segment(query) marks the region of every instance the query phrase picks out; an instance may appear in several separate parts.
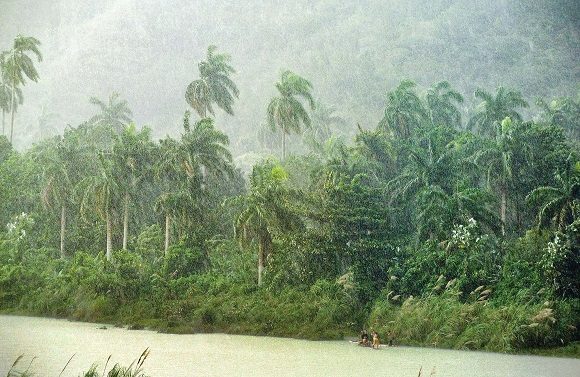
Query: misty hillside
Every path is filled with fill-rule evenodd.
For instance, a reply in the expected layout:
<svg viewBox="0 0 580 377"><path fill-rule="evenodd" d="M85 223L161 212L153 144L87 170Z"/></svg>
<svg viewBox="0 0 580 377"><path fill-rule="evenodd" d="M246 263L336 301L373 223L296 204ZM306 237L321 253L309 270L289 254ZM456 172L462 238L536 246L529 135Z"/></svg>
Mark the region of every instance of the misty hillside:
<svg viewBox="0 0 580 377"><path fill-rule="evenodd" d="M531 104L537 96L576 96L579 87L580 25L580 2L570 0L545 2L448 0L413 1L405 0L373 1L262 1L248 2L122 0L85 1L71 0L44 1L0 0L0 49L8 49L16 34L31 35L41 40L44 61L37 65L41 80L24 88L25 102L16 116L15 145L21 148L43 137L60 132L69 124L74 126L89 118L97 110L87 101L91 95L104 99L115 90L128 100L138 125L151 125L155 136L177 133L183 112L187 107L184 96L186 86L198 76L197 62L205 57L207 46L215 43L221 52L230 53L237 74L233 76L241 92L233 118L218 112L216 124L229 134L235 154L259 148L254 134L264 119L267 102L274 94L273 84L283 69L291 69L313 82L315 96L326 104L335 106L354 131L356 122L367 128L374 127L383 114L385 93L405 77L414 80L423 88L445 78L465 95L468 108L476 86L493 90L500 84L520 90Z"/></svg>

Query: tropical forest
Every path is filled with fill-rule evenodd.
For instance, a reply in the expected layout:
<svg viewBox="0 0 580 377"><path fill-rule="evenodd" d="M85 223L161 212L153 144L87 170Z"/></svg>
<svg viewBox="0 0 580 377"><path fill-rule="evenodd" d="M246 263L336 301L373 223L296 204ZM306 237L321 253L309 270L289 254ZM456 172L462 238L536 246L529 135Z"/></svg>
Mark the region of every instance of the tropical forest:
<svg viewBox="0 0 580 377"><path fill-rule="evenodd" d="M153 62L141 77L138 72L122 81L141 81L137 87L110 86L101 71L113 62L78 65L85 73L73 73L74 59L67 59L73 85L65 83L67 73L40 87L57 65L48 33L0 27L0 103L3 130L0 139L0 313L9 317L46 317L173 334L221 334L355 342L362 330L376 331L383 345L580 357L580 112L578 3L562 1L554 8L504 1L505 13L489 20L501 30L513 15L512 42L489 38L488 43L498 55L490 60L464 54L465 43L447 23L468 7L468 2L435 1L440 16L430 21L400 21L390 35L362 37L352 60L337 48L338 39L329 36L330 50L316 52L328 33L307 23L311 16L324 25L321 5L304 1L305 13L286 14L293 5L280 5L281 29L288 30L279 55L289 59L260 73L264 60L253 61L215 33L207 32L187 60L187 75L178 82L168 67L157 74L176 84L169 98L163 83L150 80L162 62ZM338 14L351 14L335 21L340 34L374 28L364 22L395 11L398 1L388 6L369 1L368 9L328 2ZM380 51L387 57L382 68L371 52L379 37L409 48ZM74 20L92 15L127 11L107 1L106 10L86 5ZM245 10L263 27L274 5L253 5ZM148 38L168 32L171 10L151 28L143 22ZM7 1L0 22L16 23L17 1ZM526 16L545 17L546 30L518 22ZM75 6L64 1L46 17L64 17ZM161 96L176 103L152 117ZM137 61L145 43L121 54ZM414 8L403 11L422 19L430 12ZM226 5L217 5L215 18L229 14ZM488 10L477 8L465 17L473 17ZM68 116L66 106L83 109ZM172 60L159 49L160 61ZM152 8L145 13L140 16L151 21ZM423 44L432 45L421 59ZM116 53L114 44L104 60ZM269 54L277 54L272 41ZM38 22L27 29L40 30ZM497 31L487 29L484 38Z"/></svg>

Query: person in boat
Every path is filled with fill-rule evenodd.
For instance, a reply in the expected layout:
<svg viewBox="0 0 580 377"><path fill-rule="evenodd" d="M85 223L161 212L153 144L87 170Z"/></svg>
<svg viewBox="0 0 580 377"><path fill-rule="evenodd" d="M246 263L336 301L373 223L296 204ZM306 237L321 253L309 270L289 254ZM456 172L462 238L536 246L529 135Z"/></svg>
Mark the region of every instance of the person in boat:
<svg viewBox="0 0 580 377"><path fill-rule="evenodd" d="M375 331L373 331L372 336L372 345L373 349L379 349L380 345L380 341L378 333Z"/></svg>
<svg viewBox="0 0 580 377"><path fill-rule="evenodd" d="M369 337L367 332L364 328L361 332L359 343L359 345L364 346L368 346L369 344Z"/></svg>

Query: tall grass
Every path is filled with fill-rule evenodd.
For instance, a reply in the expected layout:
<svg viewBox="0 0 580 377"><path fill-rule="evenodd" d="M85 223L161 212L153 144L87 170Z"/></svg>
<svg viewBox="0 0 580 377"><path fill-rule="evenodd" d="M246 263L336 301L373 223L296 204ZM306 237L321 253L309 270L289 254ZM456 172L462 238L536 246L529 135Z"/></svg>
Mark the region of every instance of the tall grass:
<svg viewBox="0 0 580 377"><path fill-rule="evenodd" d="M89 370L80 374L79 377L147 377L143 371L143 365L150 352L149 347L142 352L142 353L138 359L133 361L127 368L117 363L107 372L108 363L112 356L108 358L101 373L97 364L93 364ZM6 377L34 377L35 375L30 369L35 358L31 360L26 369L22 370L16 369L23 359L23 355L21 355L15 360ZM58 377L62 375L65 370L74 356L72 356L64 367Z"/></svg>
<svg viewBox="0 0 580 377"><path fill-rule="evenodd" d="M460 292L450 289L438 295L431 295L417 299L409 297L401 304L388 298L376 301L369 319L370 326L398 342L402 344L460 349L474 349L498 352L514 352L521 349L551 347L564 344L573 339L574 331L573 315L569 315L567 306L561 302L557 305L549 301L541 303L523 303L497 304L487 299L492 290L482 289L472 292L466 301L459 299Z"/></svg>

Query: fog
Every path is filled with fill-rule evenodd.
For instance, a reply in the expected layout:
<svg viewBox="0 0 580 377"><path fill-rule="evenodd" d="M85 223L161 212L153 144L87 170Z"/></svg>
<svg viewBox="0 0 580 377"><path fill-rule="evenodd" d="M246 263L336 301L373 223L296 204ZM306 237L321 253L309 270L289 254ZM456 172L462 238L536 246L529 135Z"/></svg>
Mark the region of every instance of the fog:
<svg viewBox="0 0 580 377"><path fill-rule="evenodd" d="M229 53L237 73L232 77L240 90L233 117L217 111L216 124L229 135L235 155L259 148L255 132L264 121L268 101L275 93L274 83L284 69L289 69L312 81L315 97L327 105L334 105L355 132L356 123L373 128L382 116L386 93L405 77L415 80L421 89L445 79L465 95L468 108L476 87L493 90L500 84L520 90L531 104L536 97L575 96L579 89L580 23L580 1L457 1L435 0L277 1L104 0L96 1L60 0L0 0L0 50L8 50L16 34L37 37L42 43L43 62L36 64L40 77L38 83L28 82L24 89L24 102L16 116L14 146L22 149L43 138L61 132L68 125L75 126L94 115L97 109L89 103L89 97L95 96L104 100L115 90L128 101L138 125L150 125L155 137L178 134L184 110L188 108L184 96L187 85L200 76L196 64L205 57L208 45L215 44L221 52Z"/></svg>

